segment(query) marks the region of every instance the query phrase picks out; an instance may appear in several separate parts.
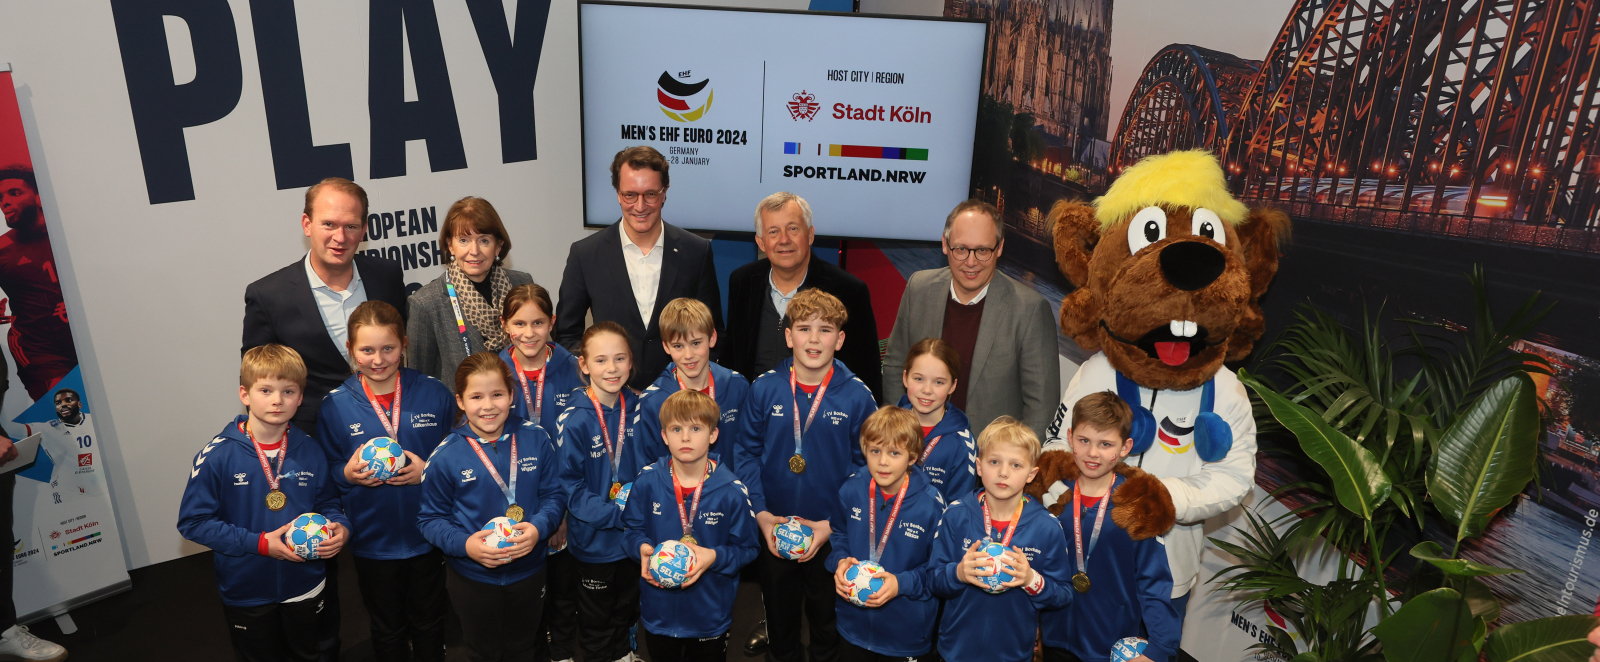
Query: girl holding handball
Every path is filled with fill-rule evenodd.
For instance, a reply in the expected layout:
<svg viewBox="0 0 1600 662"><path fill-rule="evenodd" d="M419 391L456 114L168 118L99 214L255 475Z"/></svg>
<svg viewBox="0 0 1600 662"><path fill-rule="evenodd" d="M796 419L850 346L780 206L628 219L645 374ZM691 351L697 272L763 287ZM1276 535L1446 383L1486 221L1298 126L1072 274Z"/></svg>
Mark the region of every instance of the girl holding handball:
<svg viewBox="0 0 1600 662"><path fill-rule="evenodd" d="M631 484L622 480L638 473L631 460L637 398L625 387L633 368L630 340L620 324L603 320L586 329L581 339L580 367L590 382L587 388L575 394L570 405L561 415L560 480L566 491L569 516L569 553L574 555L580 580L578 608L581 623L579 641L584 659L608 662L630 655L628 631L638 618L639 588L632 557L623 547L623 510Z"/></svg>
<svg viewBox="0 0 1600 662"><path fill-rule="evenodd" d="M532 660L545 583L546 536L557 527L563 510L561 486L548 466L556 448L543 428L510 413L514 380L505 364L492 352L479 352L462 361L455 374L456 403L463 419L430 456L425 467L418 527L429 542L440 548L448 559L446 586L472 660Z"/></svg>
<svg viewBox="0 0 1600 662"><path fill-rule="evenodd" d="M897 406L915 413L922 434L921 451L916 464L925 471L930 482L937 487L946 502L955 501L976 489L975 445L967 416L948 401L957 386L956 375L961 374L961 359L954 347L940 338L925 338L913 344L906 356L902 377L905 393Z"/></svg>
<svg viewBox="0 0 1600 662"><path fill-rule="evenodd" d="M400 365L407 344L404 322L395 307L381 300L361 303L348 319L347 353L358 372L322 400L317 435L352 528L351 552L354 556L362 597L371 618L372 639L376 660L404 662L410 648L419 662L444 659L443 620L446 609L443 555L425 539L417 528L423 461L442 442L456 407L448 388L436 379Z"/></svg>
<svg viewBox="0 0 1600 662"><path fill-rule="evenodd" d="M887 405L868 417L861 427L861 446L867 465L848 478L838 492L840 515L833 520L843 524L833 531L828 567L835 567L837 625L841 640L839 659L844 662L883 662L921 657L931 653L939 603L932 595L929 574L929 560L936 532L946 509L939 492L920 465L923 434L915 413Z"/></svg>

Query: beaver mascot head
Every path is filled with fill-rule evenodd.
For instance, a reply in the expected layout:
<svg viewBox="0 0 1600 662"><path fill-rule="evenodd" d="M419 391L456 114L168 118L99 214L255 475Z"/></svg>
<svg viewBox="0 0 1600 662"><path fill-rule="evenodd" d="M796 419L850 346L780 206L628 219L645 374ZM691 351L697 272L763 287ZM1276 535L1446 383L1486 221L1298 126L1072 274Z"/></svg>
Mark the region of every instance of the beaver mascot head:
<svg viewBox="0 0 1600 662"><path fill-rule="evenodd" d="M1061 329L1086 351L1103 351L1112 366L1139 385L1151 389L1188 390L1207 382L1226 361L1243 359L1263 333L1264 322L1258 301L1277 271L1279 239L1288 233L1288 216L1273 208L1250 209L1229 195L1220 163L1209 153L1197 149L1150 157L1127 169L1092 206L1062 200L1050 212L1058 267L1078 289L1064 299L1060 316Z"/></svg>

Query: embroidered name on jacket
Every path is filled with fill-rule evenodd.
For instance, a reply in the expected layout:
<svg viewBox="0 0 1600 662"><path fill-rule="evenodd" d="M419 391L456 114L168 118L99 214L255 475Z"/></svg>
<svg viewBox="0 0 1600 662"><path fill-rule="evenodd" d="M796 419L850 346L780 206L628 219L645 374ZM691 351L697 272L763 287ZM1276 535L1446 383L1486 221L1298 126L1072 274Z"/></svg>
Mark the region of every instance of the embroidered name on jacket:
<svg viewBox="0 0 1600 662"><path fill-rule="evenodd" d="M412 428L429 427L436 427L439 425L436 415L432 413L412 413L410 424Z"/></svg>

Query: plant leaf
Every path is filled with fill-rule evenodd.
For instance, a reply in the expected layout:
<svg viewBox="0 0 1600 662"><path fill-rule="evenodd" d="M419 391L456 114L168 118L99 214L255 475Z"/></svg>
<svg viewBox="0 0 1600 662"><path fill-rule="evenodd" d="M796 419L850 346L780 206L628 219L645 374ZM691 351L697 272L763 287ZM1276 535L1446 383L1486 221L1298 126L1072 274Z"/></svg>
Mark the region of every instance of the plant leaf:
<svg viewBox="0 0 1600 662"><path fill-rule="evenodd" d="M1464 584L1462 594L1473 614L1485 623L1497 620L1501 614L1501 605L1485 583L1475 578L1468 578ZM1475 646L1481 647L1481 639L1476 641Z"/></svg>
<svg viewBox="0 0 1600 662"><path fill-rule="evenodd" d="M1482 576L1492 576L1524 573L1524 570L1491 566L1464 559L1450 558L1438 543L1431 541L1425 541L1414 546L1410 551L1411 556L1432 564L1449 575L1473 577Z"/></svg>
<svg viewBox="0 0 1600 662"><path fill-rule="evenodd" d="M1417 596L1407 603L1397 612L1373 628L1373 634L1383 642L1383 655L1388 662L1437 662L1443 660L1459 660L1466 652L1474 650L1472 639L1474 631L1471 610L1458 592L1448 588L1440 588Z"/></svg>
<svg viewBox="0 0 1600 662"><path fill-rule="evenodd" d="M1534 383L1526 374L1516 373L1502 379L1483 391L1442 436L1427 473L1428 489L1434 504L1445 517L1458 526L1457 541L1479 535L1485 530L1493 513L1508 504L1533 478L1540 419Z"/></svg>
<svg viewBox="0 0 1600 662"><path fill-rule="evenodd" d="M1246 371L1240 370L1239 379L1259 394L1277 420L1297 437L1303 450L1327 472L1332 479L1338 500L1344 507L1369 521L1378 505L1388 499L1393 486L1373 454L1346 435L1333 427L1307 407L1293 403L1283 396L1267 387Z"/></svg>
<svg viewBox="0 0 1600 662"><path fill-rule="evenodd" d="M1586 662L1597 648L1586 640L1588 633L1600 624L1600 617L1580 615L1570 615L1545 618L1504 625L1489 634L1487 649L1489 662Z"/></svg>

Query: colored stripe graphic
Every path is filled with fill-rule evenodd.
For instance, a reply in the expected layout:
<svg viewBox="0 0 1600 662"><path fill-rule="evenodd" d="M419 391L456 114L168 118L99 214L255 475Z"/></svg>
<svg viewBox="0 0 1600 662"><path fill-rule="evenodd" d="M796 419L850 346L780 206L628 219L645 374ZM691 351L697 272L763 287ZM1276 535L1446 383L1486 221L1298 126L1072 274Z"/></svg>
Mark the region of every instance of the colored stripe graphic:
<svg viewBox="0 0 1600 662"><path fill-rule="evenodd" d="M929 149L923 148L910 148L846 145L830 144L828 148L829 156L844 157L885 159L900 160L917 160L924 161L928 160Z"/></svg>
<svg viewBox="0 0 1600 662"><path fill-rule="evenodd" d="M690 109L689 105L685 102L670 96L658 89L658 100L661 105L667 108L680 111L686 111Z"/></svg>
<svg viewBox="0 0 1600 662"><path fill-rule="evenodd" d="M100 532L97 532L72 540L65 544L65 546L70 546L84 541L93 538L98 537L102 534Z"/></svg>
<svg viewBox="0 0 1600 662"><path fill-rule="evenodd" d="M784 142L784 154L793 154L797 155L800 154L801 143L795 142Z"/></svg>

